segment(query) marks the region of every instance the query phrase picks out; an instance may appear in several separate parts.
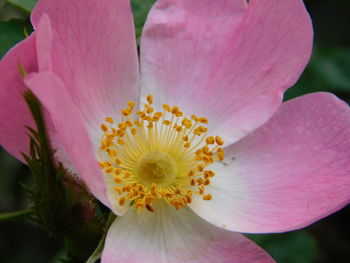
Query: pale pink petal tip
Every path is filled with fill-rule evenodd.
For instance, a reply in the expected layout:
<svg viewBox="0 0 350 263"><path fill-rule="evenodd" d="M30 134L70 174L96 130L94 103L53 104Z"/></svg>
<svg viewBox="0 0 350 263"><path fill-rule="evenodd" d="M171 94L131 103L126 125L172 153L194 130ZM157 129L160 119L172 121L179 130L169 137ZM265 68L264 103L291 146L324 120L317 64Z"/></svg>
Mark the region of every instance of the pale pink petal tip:
<svg viewBox="0 0 350 263"><path fill-rule="evenodd" d="M266 252L242 235L238 233L223 230L208 223L197 216L189 208L183 208L178 211L166 204L161 205L155 205L156 212L152 213L145 211L138 215L134 210L130 210L125 216L117 218L110 228L108 232L102 257L102 263L114 263L118 262L129 263L202 263L272 263L274 261Z"/></svg>
<svg viewBox="0 0 350 263"><path fill-rule="evenodd" d="M312 47L313 32L310 18L301 0L253 0L249 1L237 0L159 0L153 7L146 22L141 41L142 98L149 93L157 95L159 104L166 103L179 106L187 115L195 114L209 118L209 130L214 134L218 134L228 143L233 143L260 126L270 118L281 104L283 91L293 85L299 77L309 60Z"/></svg>
<svg viewBox="0 0 350 263"><path fill-rule="evenodd" d="M215 225L239 232L259 233L288 231L304 227L342 208L350 202L350 109L348 105L331 94L325 93L314 93L286 102L267 123L237 143L226 148L226 158L224 162L214 167L217 175L208 190L215 197L209 202L195 200L191 207L197 214Z"/></svg>

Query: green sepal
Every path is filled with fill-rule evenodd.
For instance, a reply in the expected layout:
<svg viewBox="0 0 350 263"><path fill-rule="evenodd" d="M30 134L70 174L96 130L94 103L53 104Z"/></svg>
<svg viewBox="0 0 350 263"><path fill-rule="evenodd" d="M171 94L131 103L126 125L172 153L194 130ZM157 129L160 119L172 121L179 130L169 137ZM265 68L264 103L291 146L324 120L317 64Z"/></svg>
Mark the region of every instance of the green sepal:
<svg viewBox="0 0 350 263"><path fill-rule="evenodd" d="M32 219L39 223L52 235L64 238L68 257L64 262L85 262L94 250L100 241L103 235L105 222L107 221L105 211L99 216L95 215L99 204L97 200L90 195L84 186L83 183L65 169L62 164L56 161L54 157L54 151L51 147L40 102L38 100L32 92L28 91L23 95L32 114L36 125L36 129L27 126L30 135L29 152L23 156L31 171L34 177L34 185L29 191L29 196L31 200L33 214Z"/></svg>
<svg viewBox="0 0 350 263"><path fill-rule="evenodd" d="M104 247L105 241L109 228L116 218L116 216L111 212L109 216L108 220L105 226L104 233L98 245L94 251L85 263L94 263L100 258Z"/></svg>

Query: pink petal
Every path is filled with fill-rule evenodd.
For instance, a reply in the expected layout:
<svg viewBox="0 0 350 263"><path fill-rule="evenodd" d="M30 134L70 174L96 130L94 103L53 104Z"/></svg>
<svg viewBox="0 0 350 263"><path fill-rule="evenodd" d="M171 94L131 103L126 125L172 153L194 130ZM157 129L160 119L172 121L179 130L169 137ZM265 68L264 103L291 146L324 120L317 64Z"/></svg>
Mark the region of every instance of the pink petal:
<svg viewBox="0 0 350 263"><path fill-rule="evenodd" d="M101 3L95 0L43 0L38 3L32 15L32 21L35 28L37 28L41 17L47 15L51 24L52 42L50 53L48 55L47 44L41 44L45 48L38 50L38 57L46 61L51 61L51 70L63 80L74 102L90 125L98 128L106 116L119 115L119 111L130 100L138 100L138 60L130 4L128 0L105 0Z"/></svg>
<svg viewBox="0 0 350 263"><path fill-rule="evenodd" d="M24 161L21 153L29 154L29 132L26 127L36 128L33 118L23 97L23 92L28 89L24 84L19 69L19 64L23 67L27 73L37 71L37 67L35 46L36 36L33 34L10 50L1 61L0 66L0 102L1 106L0 117L1 121L0 130L0 144L10 153L20 160ZM71 163L67 159L64 151L59 140L55 129L48 114L46 114L46 123L52 142L52 146L56 151L55 155L58 160L64 163L65 167L73 170Z"/></svg>
<svg viewBox="0 0 350 263"><path fill-rule="evenodd" d="M240 141L230 146L226 150L227 156L223 164L218 164L215 169L217 174L213 181L213 186L207 189L214 195L213 201L205 202L197 198L191 206L196 213L213 224L235 231L260 233L267 232L279 232L292 230L304 227L340 209L350 202L350 107L332 95L325 93L316 93L292 100L282 105L275 115L264 125Z"/></svg>
<svg viewBox="0 0 350 263"><path fill-rule="evenodd" d="M35 127L35 125L26 103L23 97L23 93L26 89L22 78L18 68L19 63L29 72L36 71L37 69L35 46L35 36L32 35L10 50L4 58L2 58L0 65L0 106L1 104L0 118L1 122L0 127L0 143L6 150L17 158L23 161L21 154L21 152L28 153L29 149L29 144L28 129L24 126Z"/></svg>
<svg viewBox="0 0 350 263"><path fill-rule="evenodd" d="M312 29L310 19L301 0L251 0L248 5L244 0L160 0L153 7L146 23L141 44L141 54L142 92L143 96L149 93L156 95L155 102L179 105L186 114L195 114L209 118L211 130L224 138L228 143L236 141L268 120L280 105L283 91L295 83L309 59L312 45Z"/></svg>
<svg viewBox="0 0 350 263"><path fill-rule="evenodd" d="M100 169L86 128L86 124L83 120L78 109L72 101L61 79L49 71L48 72L34 73L28 76L25 80L26 85L31 89L51 115L54 124L57 130L61 140L81 179L85 182L90 190L100 201L109 207L109 202L106 195L106 188L103 176Z"/></svg>
<svg viewBox="0 0 350 263"><path fill-rule="evenodd" d="M51 64L51 59L52 37L52 31L50 19L47 14L44 13L41 17L38 25L36 31L37 35L36 40L36 45L37 55L38 65L39 71L50 70L52 65Z"/></svg>
<svg viewBox="0 0 350 263"><path fill-rule="evenodd" d="M178 211L166 204L162 203L157 206L154 214L144 210L139 216L134 210L130 210L125 216L117 218L109 230L106 240L105 246L102 257L102 263L115 263L119 262L128 263L201 263L261 263L274 262L272 258L264 251L242 235L238 233L223 230L208 223L196 215L189 208L183 208Z"/></svg>

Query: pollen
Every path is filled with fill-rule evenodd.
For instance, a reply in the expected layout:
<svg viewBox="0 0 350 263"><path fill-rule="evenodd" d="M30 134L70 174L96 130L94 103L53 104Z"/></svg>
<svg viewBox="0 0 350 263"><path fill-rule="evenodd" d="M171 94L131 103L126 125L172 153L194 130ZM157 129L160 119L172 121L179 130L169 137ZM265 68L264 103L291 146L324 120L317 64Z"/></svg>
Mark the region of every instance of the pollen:
<svg viewBox="0 0 350 263"><path fill-rule="evenodd" d="M155 105L151 94L146 97L147 102L140 110L135 110L135 102L129 101L126 108L122 109L119 116L112 117L108 116L100 126L103 134L100 142L99 153L99 165L104 174L112 179L115 200L120 206L131 205L139 212L145 209L150 212L154 212L154 201L163 200L178 210L191 203L194 195L200 196L204 201L209 201L214 198L206 189L211 183L216 174L208 167L215 162L224 161L223 139L218 136L208 136L208 128L204 126L210 122L207 118L194 115L187 117L178 105L163 104L160 112Z"/></svg>

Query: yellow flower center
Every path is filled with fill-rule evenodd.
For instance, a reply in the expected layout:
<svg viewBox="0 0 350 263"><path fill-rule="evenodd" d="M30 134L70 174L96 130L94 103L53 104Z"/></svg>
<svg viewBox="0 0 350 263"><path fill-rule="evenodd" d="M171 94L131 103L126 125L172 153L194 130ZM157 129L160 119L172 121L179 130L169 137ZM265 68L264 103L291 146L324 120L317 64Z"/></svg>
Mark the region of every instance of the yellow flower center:
<svg viewBox="0 0 350 263"><path fill-rule="evenodd" d="M154 152L150 152L145 154L139 161L137 165L137 174L141 182L146 185L150 185L154 183L159 184L165 185L171 183L176 179L177 175L177 165L174 159L170 155L165 152L160 152L156 151Z"/></svg>
<svg viewBox="0 0 350 263"><path fill-rule="evenodd" d="M204 200L212 200L212 195L206 192L206 186L210 185L212 178L216 174L207 167L217 161L222 161L225 153L221 147L224 143L220 137L207 136L208 129L204 125L209 122L206 118L193 115L189 118L185 117L177 105L172 107L163 103L163 112L154 112L152 95L147 95L148 103L144 105L144 109L134 112L135 102L129 101L128 108L121 110L122 116L121 122L116 123L112 117L107 117L101 127L103 134L99 151L100 165L106 175L113 178L116 201L122 206L126 204L132 205L138 210L145 208L152 212L154 209L152 205L157 199L163 199L178 210L192 202L193 195L201 195Z"/></svg>

